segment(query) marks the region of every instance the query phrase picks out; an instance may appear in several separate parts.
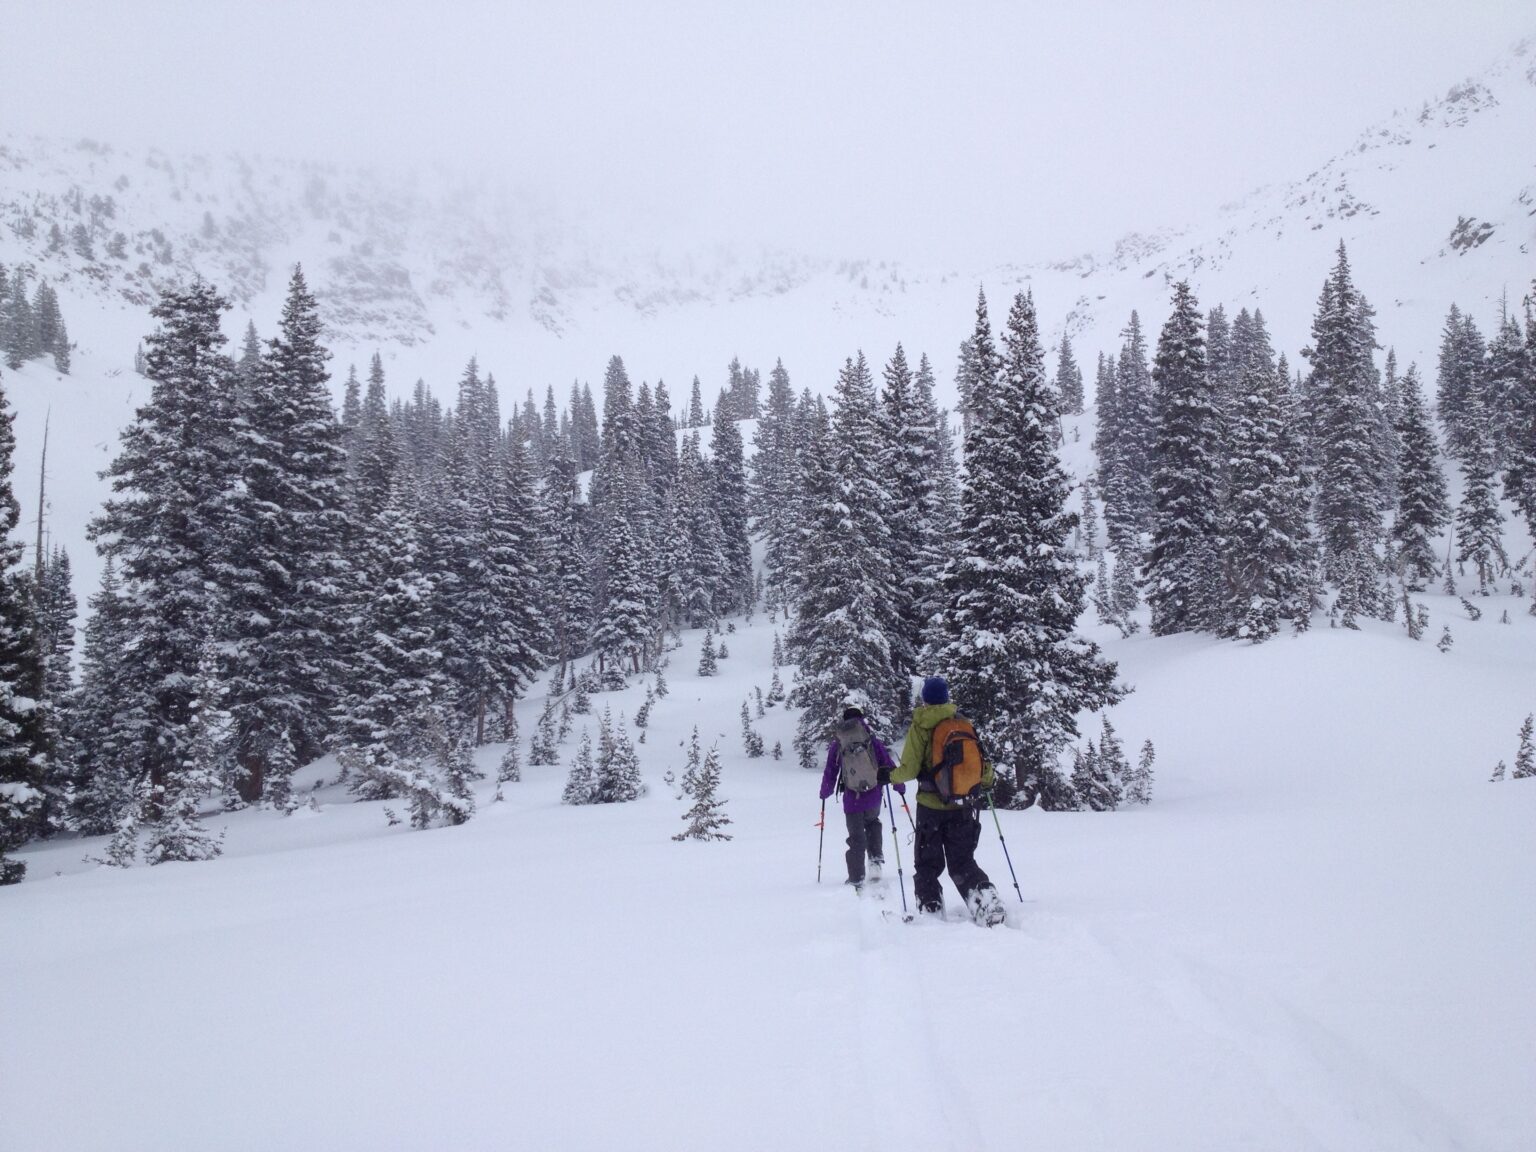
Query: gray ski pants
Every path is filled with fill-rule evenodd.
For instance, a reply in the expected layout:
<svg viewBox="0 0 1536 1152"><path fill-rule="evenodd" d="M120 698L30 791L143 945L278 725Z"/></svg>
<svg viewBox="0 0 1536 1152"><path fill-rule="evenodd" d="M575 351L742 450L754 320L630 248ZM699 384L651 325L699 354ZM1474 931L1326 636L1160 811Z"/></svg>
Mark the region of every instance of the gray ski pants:
<svg viewBox="0 0 1536 1152"><path fill-rule="evenodd" d="M848 831L846 859L849 882L860 883L865 879L865 859L883 862L882 829L879 808L863 812L844 813Z"/></svg>

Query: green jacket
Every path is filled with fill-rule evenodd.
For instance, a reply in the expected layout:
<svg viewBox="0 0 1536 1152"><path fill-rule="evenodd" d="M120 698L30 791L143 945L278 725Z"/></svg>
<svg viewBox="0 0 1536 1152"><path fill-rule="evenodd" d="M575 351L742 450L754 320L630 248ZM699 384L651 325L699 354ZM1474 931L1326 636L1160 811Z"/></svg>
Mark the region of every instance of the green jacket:
<svg viewBox="0 0 1536 1152"><path fill-rule="evenodd" d="M898 764L889 777L892 782L904 782L916 779L921 771L929 765L933 731L939 722L956 715L957 710L953 701L937 705L920 704L915 707L911 723L904 740ZM922 806L937 810L957 810L963 806L959 802L945 804L931 787L927 788L920 782L916 801ZM992 764L984 761L982 782L984 788L990 789L996 780Z"/></svg>

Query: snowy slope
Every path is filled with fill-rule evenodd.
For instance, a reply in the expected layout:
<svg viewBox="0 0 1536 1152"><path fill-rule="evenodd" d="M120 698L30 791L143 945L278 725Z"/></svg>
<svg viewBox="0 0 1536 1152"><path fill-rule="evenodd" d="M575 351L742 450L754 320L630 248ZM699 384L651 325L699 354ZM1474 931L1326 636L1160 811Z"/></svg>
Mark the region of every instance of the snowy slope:
<svg viewBox="0 0 1536 1152"><path fill-rule="evenodd" d="M1452 620L1457 646L1447 655L1381 624L1248 648L1202 638L1103 640L1137 690L1115 715L1127 746L1158 742L1157 791L1152 808L1101 814L1001 813L1025 901L1017 902L991 828L978 857L1009 898L1010 929L900 922L896 884L861 900L844 887L836 817L829 821L821 885L816 884L816 772L742 755L737 712L754 685L766 688L773 624L739 622L719 678L697 679L698 632L674 656L640 753L649 794L634 805L562 808L563 768L533 768L464 827L413 833L327 783L291 818L250 811L209 817L229 830L223 860L119 871L83 863L102 843L70 841L26 849L30 882L0 892L0 1147L31 1152L162 1149L875 1148L1401 1151L1411 1149L1524 1152L1536 1127L1536 981L1528 886L1536 870L1536 781L1486 783L1536 699L1536 620L1505 598L1475 626L1433 595L1434 626ZM673 843L684 807L662 782L694 724L723 750L731 843ZM759 729L788 747L794 716L771 710ZM632 716L640 685L595 701ZM543 703L538 695L519 706L525 734ZM328 760L306 770L306 780L335 774ZM479 756L493 776L500 747ZM899 842L910 885L911 843ZM560 749L568 765L580 729Z"/></svg>

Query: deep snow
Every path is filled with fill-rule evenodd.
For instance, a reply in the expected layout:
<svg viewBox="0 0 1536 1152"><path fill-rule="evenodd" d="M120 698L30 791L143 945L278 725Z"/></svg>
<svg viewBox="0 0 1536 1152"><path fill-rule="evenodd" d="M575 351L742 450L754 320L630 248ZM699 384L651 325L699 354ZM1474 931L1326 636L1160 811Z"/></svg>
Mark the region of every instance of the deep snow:
<svg viewBox="0 0 1536 1152"><path fill-rule="evenodd" d="M986 828L979 857L1008 898L1012 929L902 922L893 879L881 901L844 888L837 821L829 820L822 884L815 883L818 772L741 754L739 703L768 677L774 625L761 613L734 633L718 678L695 676L699 632L674 654L640 754L650 793L630 806L561 807L565 767L530 768L464 827L413 833L329 783L315 791L318 809L209 815L228 830L225 857L213 863L115 870L82 862L102 843L68 840L26 849L32 881L0 892L0 1148L22 1152L160 1149L810 1148L1131 1149L1527 1150L1536 1127L1536 922L1529 913L1536 781L1486 782L1536 700L1536 623L1520 600L1495 599L1479 623L1454 618L1455 649L1442 655L1431 641L1460 608L1431 595L1432 637L1417 644L1384 623L1248 647L1199 638L1102 638L1137 691L1114 715L1129 752L1150 736L1159 750L1153 806L1105 814L1002 813L1026 903L1015 901L994 831ZM674 843L685 805L662 782L693 725L723 750L732 842ZM794 715L771 709L760 730L788 749ZM644 684L594 700L632 717ZM522 732L531 733L543 691L519 705ZM499 746L479 756L492 779ZM335 776L323 760L305 779Z"/></svg>

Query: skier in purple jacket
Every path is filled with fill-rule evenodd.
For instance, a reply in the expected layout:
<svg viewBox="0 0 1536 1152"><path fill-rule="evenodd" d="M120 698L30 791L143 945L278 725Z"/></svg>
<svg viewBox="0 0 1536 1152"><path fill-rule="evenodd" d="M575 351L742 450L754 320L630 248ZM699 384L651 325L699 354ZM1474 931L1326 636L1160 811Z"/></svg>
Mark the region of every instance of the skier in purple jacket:
<svg viewBox="0 0 1536 1152"><path fill-rule="evenodd" d="M845 857L848 871L847 883L861 891L865 879L879 881L883 862L882 829L880 818L883 788L878 786L862 793L843 788L841 747L835 737L828 746L826 763L821 784L820 797L824 801L836 791L842 792L842 801L848 833ZM895 764L887 747L870 731L862 703L855 698L844 701L842 720L857 718L870 735L870 747L880 771L881 784L885 782ZM904 784L895 784L897 791L905 795Z"/></svg>

